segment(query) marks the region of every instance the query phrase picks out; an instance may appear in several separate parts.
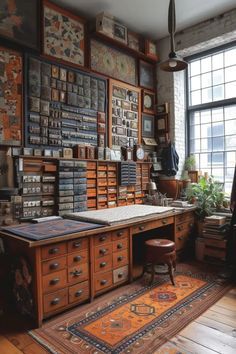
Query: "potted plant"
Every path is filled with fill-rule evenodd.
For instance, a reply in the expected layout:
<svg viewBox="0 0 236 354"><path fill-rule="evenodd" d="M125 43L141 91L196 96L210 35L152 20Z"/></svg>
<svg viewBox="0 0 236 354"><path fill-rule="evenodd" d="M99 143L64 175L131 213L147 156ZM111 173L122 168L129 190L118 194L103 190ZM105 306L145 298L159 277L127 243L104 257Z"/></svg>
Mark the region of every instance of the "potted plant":
<svg viewBox="0 0 236 354"><path fill-rule="evenodd" d="M198 183L193 183L189 185L186 192L188 201L193 202L196 206L195 212L197 216L198 222L198 234L200 235L202 234L201 230L203 225L204 218L207 216L212 215L214 211L223 207L225 200L225 196L222 183L215 181L213 177L208 178L202 177L201 178Z"/></svg>
<svg viewBox="0 0 236 354"><path fill-rule="evenodd" d="M189 155L187 158L186 156L185 163L184 167L186 171L191 171L195 170L196 166L196 160L194 155L193 154Z"/></svg>

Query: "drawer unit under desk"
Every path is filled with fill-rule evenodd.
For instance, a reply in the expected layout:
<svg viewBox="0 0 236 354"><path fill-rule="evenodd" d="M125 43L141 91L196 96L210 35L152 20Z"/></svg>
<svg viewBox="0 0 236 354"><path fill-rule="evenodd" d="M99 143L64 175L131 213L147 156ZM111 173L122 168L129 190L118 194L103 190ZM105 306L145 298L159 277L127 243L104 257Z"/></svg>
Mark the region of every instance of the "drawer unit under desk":
<svg viewBox="0 0 236 354"><path fill-rule="evenodd" d="M143 222L139 224L132 227L132 234L136 234L147 231L153 229L165 226L170 225L174 223L174 217L170 216L172 217L166 217L158 220L152 221Z"/></svg>

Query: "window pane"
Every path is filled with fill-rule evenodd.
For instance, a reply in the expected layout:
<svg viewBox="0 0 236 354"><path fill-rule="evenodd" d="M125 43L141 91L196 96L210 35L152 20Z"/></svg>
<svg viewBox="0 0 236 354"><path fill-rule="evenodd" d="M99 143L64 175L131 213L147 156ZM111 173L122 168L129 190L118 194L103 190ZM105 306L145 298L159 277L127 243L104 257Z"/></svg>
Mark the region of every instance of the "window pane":
<svg viewBox="0 0 236 354"><path fill-rule="evenodd" d="M200 139L196 139L198 140L190 140L190 152L192 153L201 151L200 150Z"/></svg>
<svg viewBox="0 0 236 354"><path fill-rule="evenodd" d="M236 105L231 105L233 106L229 106L224 108L225 120L231 119L235 119L236 117Z"/></svg>
<svg viewBox="0 0 236 354"><path fill-rule="evenodd" d="M212 147L213 151L219 151L224 150L224 137L218 137L216 138L212 138Z"/></svg>
<svg viewBox="0 0 236 354"><path fill-rule="evenodd" d="M222 70L216 70L218 71L213 71L213 83L214 87L216 85L222 84L224 81L224 71Z"/></svg>
<svg viewBox="0 0 236 354"><path fill-rule="evenodd" d="M201 139L201 151L203 152L207 152L212 151L212 142L211 138L207 138L209 139Z"/></svg>
<svg viewBox="0 0 236 354"><path fill-rule="evenodd" d="M200 169L207 168L210 166L211 166L211 154L200 154Z"/></svg>
<svg viewBox="0 0 236 354"><path fill-rule="evenodd" d="M219 123L216 123L212 124L212 135L213 137L222 136L224 135L224 126L223 122Z"/></svg>
<svg viewBox="0 0 236 354"><path fill-rule="evenodd" d="M207 89L203 89L202 92L202 103L204 103L211 102L212 100L212 88L205 88Z"/></svg>
<svg viewBox="0 0 236 354"><path fill-rule="evenodd" d="M229 50L228 49L225 53L225 66L228 66L236 64L236 48L233 49Z"/></svg>
<svg viewBox="0 0 236 354"><path fill-rule="evenodd" d="M194 90L199 90L201 88L200 85L201 84L200 81L200 76L195 76L191 78L191 88L192 92Z"/></svg>
<svg viewBox="0 0 236 354"><path fill-rule="evenodd" d="M225 174L225 178L226 182L232 182L234 175L234 168L226 168Z"/></svg>
<svg viewBox="0 0 236 354"><path fill-rule="evenodd" d="M212 69L215 70L223 67L223 53L218 53L220 54L213 55L212 58Z"/></svg>
<svg viewBox="0 0 236 354"><path fill-rule="evenodd" d="M225 183L224 187L226 187L224 189L226 194L228 194L230 196L231 195L232 183L233 182L229 183Z"/></svg>
<svg viewBox="0 0 236 354"><path fill-rule="evenodd" d="M192 105L196 105L201 103L201 92L200 90L198 91L193 91L191 94L191 101Z"/></svg>
<svg viewBox="0 0 236 354"><path fill-rule="evenodd" d="M214 108L216 109L212 109L212 122L223 121L223 108Z"/></svg>
<svg viewBox="0 0 236 354"><path fill-rule="evenodd" d="M211 111L209 110L205 110L201 112L201 122L202 124L211 122Z"/></svg>
<svg viewBox="0 0 236 354"><path fill-rule="evenodd" d="M190 70L191 76L198 75L200 74L200 60L199 60L192 62L190 65Z"/></svg>
<svg viewBox="0 0 236 354"><path fill-rule="evenodd" d="M200 125L195 125L197 126L191 126L190 129L190 139L193 139L200 138Z"/></svg>
<svg viewBox="0 0 236 354"><path fill-rule="evenodd" d="M231 135L233 136L227 136L227 138L225 140L226 150L236 150L236 135Z"/></svg>
<svg viewBox="0 0 236 354"><path fill-rule="evenodd" d="M208 57L201 60L201 72L203 73L211 71L211 57Z"/></svg>
<svg viewBox="0 0 236 354"><path fill-rule="evenodd" d="M235 152L227 152L225 153L226 155L226 167L234 167L236 163L236 156Z"/></svg>
<svg viewBox="0 0 236 354"><path fill-rule="evenodd" d="M215 180L221 182L225 181L224 180L224 172L223 168L221 169L217 169L213 168L212 171L212 176L214 176Z"/></svg>
<svg viewBox="0 0 236 354"><path fill-rule="evenodd" d="M200 114L199 112L195 112L191 114L190 119L190 125L200 124Z"/></svg>
<svg viewBox="0 0 236 354"><path fill-rule="evenodd" d="M213 167L219 166L217 167L222 166L224 165L224 153L212 153L212 164L215 166Z"/></svg>
<svg viewBox="0 0 236 354"><path fill-rule="evenodd" d="M220 86L214 86L213 89L213 99L214 101L223 100L224 98L224 86L222 85L218 85Z"/></svg>
<svg viewBox="0 0 236 354"><path fill-rule="evenodd" d="M225 84L225 97L226 99L236 97L236 82L231 82L233 83L229 83Z"/></svg>
<svg viewBox="0 0 236 354"><path fill-rule="evenodd" d="M211 124L202 124L201 127L201 138L206 138L211 137Z"/></svg>
<svg viewBox="0 0 236 354"><path fill-rule="evenodd" d="M234 66L232 66L225 69L225 82L236 81L236 65Z"/></svg>
<svg viewBox="0 0 236 354"><path fill-rule="evenodd" d="M202 88L209 87L212 85L212 74L210 73L206 73L205 75L204 73L201 77L202 83Z"/></svg>
<svg viewBox="0 0 236 354"><path fill-rule="evenodd" d="M229 120L225 122L225 135L229 135L236 134L236 121L234 120Z"/></svg>

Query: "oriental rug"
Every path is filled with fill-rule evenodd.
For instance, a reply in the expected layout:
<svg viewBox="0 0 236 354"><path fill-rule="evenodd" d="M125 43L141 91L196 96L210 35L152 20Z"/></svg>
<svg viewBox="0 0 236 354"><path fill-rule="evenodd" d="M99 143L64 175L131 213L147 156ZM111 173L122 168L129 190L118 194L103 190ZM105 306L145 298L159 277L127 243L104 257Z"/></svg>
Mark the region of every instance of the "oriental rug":
<svg viewBox="0 0 236 354"><path fill-rule="evenodd" d="M216 273L197 268L193 266L179 265L175 277L176 286L173 286L167 276L163 276L150 286L148 284L148 276L101 297L89 304L81 306L65 314L46 322L41 328L31 331L29 334L52 353L63 354L98 354L102 353L117 354L126 354L130 353L141 354L153 354L156 349L175 335L188 324L204 312L230 289L230 284L219 279Z"/></svg>

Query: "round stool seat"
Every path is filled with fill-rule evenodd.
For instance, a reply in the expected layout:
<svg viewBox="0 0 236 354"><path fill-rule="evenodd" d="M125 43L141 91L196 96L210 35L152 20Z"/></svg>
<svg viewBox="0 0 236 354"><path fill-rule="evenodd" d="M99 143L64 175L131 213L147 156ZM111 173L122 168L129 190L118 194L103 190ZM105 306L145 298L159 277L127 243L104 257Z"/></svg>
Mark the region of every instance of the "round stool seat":
<svg viewBox="0 0 236 354"><path fill-rule="evenodd" d="M147 241L144 243L148 246L153 247L160 249L163 249L164 252L169 252L174 250L175 248L175 243L173 241L166 239L151 239Z"/></svg>

